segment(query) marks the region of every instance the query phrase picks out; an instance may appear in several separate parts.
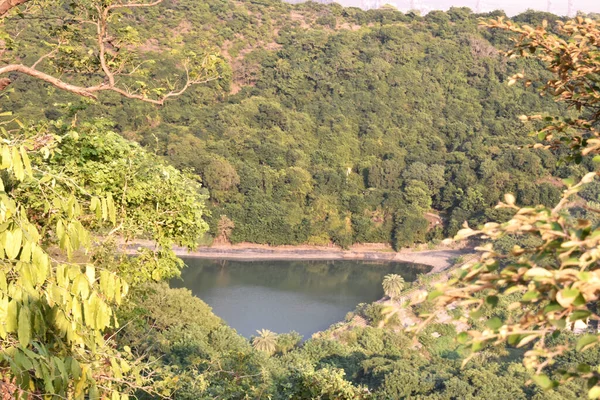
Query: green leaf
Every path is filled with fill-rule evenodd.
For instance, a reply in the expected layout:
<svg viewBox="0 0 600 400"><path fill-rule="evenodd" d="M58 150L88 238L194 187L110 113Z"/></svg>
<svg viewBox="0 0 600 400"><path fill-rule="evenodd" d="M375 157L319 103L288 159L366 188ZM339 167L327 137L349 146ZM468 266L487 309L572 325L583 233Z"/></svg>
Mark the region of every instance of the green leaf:
<svg viewBox="0 0 600 400"><path fill-rule="evenodd" d="M499 300L498 296L487 296L485 302L492 307L496 307L499 301Z"/></svg>
<svg viewBox="0 0 600 400"><path fill-rule="evenodd" d="M12 155L11 153L13 172L16 178L20 181L24 180L25 176L24 167L18 150L16 147L12 147Z"/></svg>
<svg viewBox="0 0 600 400"><path fill-rule="evenodd" d="M89 390L89 400L98 400L100 399L100 395L98 389L96 385L92 385Z"/></svg>
<svg viewBox="0 0 600 400"><path fill-rule="evenodd" d="M107 206L110 219L110 220L114 226L116 223L116 210L114 201L111 193L108 193L107 200Z"/></svg>
<svg viewBox="0 0 600 400"><path fill-rule="evenodd" d="M30 160L26 151L24 147L22 145L20 148L20 154L26 171L28 176L32 178L33 174Z"/></svg>
<svg viewBox="0 0 600 400"><path fill-rule="evenodd" d="M564 319L550 319L549 322L554 326L560 329L564 329L566 326L566 320Z"/></svg>
<svg viewBox="0 0 600 400"><path fill-rule="evenodd" d="M539 293L536 291L529 291L525 293L522 298L522 301L529 302L538 298L539 297Z"/></svg>
<svg viewBox="0 0 600 400"><path fill-rule="evenodd" d="M546 306L543 311L544 311L545 314L557 311L559 311L563 310L563 308L560 304L553 302Z"/></svg>
<svg viewBox="0 0 600 400"><path fill-rule="evenodd" d="M541 374L539 375L534 375L532 379L533 379L535 383L539 385L542 389L547 390L551 389L555 386L555 382L552 381L547 375Z"/></svg>
<svg viewBox="0 0 600 400"><path fill-rule="evenodd" d="M588 318L592 313L590 311L586 310L576 310L571 313L571 314L569 318L570 321L584 320Z"/></svg>
<svg viewBox="0 0 600 400"><path fill-rule="evenodd" d="M590 334L586 334L578 339L576 346L576 350L579 351L593 343L597 343L598 341L598 336Z"/></svg>
<svg viewBox="0 0 600 400"><path fill-rule="evenodd" d="M461 332L461 333L457 335L457 342L461 344L465 344L467 343L469 339L469 335L465 332Z"/></svg>
<svg viewBox="0 0 600 400"><path fill-rule="evenodd" d="M487 325L490 329L495 330L499 329L503 324L501 319L497 317L492 317L494 318L490 318L486 323L486 327Z"/></svg>
<svg viewBox="0 0 600 400"><path fill-rule="evenodd" d="M435 291L430 292L427 297L427 300L433 300L438 297L444 294L442 292L438 290L433 290Z"/></svg>
<svg viewBox="0 0 600 400"><path fill-rule="evenodd" d="M5 327L7 332L14 332L17 330L18 322L17 324L18 316L18 306L17 302L13 299L8 303L6 319L5 323L6 323Z"/></svg>

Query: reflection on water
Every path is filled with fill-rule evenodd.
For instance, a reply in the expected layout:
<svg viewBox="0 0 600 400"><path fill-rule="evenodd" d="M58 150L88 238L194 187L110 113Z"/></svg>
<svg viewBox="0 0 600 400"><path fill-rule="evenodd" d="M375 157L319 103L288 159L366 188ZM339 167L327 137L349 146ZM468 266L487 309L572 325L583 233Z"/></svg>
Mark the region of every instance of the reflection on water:
<svg viewBox="0 0 600 400"><path fill-rule="evenodd" d="M182 278L171 281L171 287L186 287L212 307L214 312L242 335L249 337L264 328L279 333L295 330L307 338L316 332L326 329L333 323L343 320L347 312L352 311L360 302L371 302L383 296L381 284L383 277L390 273L401 274L407 282L415 280L418 274L429 272L429 267L406 263L379 263L363 261L235 261L183 258L187 266L182 272Z"/></svg>

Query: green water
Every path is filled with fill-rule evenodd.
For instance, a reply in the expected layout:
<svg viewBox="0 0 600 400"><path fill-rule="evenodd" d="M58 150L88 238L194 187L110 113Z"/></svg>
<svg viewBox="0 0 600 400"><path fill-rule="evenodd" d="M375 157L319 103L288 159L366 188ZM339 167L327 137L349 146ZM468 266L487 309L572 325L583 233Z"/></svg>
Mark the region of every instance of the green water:
<svg viewBox="0 0 600 400"><path fill-rule="evenodd" d="M381 298L383 294L381 283L385 274L394 273L402 275L407 282L415 280L418 274L429 272L430 267L406 263L379 263L363 261L234 261L184 258L187 266L182 272L182 279L172 280L171 287L187 287L197 296L210 305L215 313L241 334L248 337L255 334L256 330L265 328L280 333L295 330L308 339L313 333L326 329L332 324L341 320L361 302L371 302Z"/></svg>

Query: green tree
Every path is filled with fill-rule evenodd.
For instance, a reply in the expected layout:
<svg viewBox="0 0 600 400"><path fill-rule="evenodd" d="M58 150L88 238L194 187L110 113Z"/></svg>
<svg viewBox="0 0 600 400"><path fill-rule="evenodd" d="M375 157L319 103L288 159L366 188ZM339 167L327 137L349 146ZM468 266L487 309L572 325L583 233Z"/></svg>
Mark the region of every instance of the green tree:
<svg viewBox="0 0 600 400"><path fill-rule="evenodd" d="M400 295L404 288L405 284L404 278L397 274L389 274L384 277L382 285L386 296L390 297L390 299L395 300Z"/></svg>
<svg viewBox="0 0 600 400"><path fill-rule="evenodd" d="M271 355L276 351L277 347L277 334L267 329L257 330L258 336L252 338L252 344L255 349L259 350Z"/></svg>

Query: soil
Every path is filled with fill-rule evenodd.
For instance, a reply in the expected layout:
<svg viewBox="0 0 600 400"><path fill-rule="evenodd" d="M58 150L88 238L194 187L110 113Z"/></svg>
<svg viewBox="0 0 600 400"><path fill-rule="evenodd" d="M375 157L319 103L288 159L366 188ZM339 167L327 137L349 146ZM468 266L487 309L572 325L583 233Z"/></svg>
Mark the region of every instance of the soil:
<svg viewBox="0 0 600 400"><path fill-rule="evenodd" d="M387 244L365 244L355 245L346 250L333 246L313 246L309 245L291 246L272 246L249 243L221 244L208 247L198 247L195 251L190 251L184 248L174 247L177 256L204 258L213 258L243 260L363 260L405 262L433 266L432 274L445 270L453 264L453 259L466 254L472 253L472 249L464 247L441 247L433 250L415 249L406 249L396 252ZM153 243L149 241L137 241L126 245L127 250L131 252L138 246L153 247Z"/></svg>

